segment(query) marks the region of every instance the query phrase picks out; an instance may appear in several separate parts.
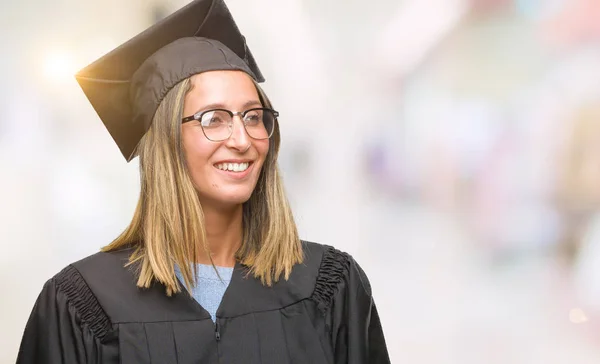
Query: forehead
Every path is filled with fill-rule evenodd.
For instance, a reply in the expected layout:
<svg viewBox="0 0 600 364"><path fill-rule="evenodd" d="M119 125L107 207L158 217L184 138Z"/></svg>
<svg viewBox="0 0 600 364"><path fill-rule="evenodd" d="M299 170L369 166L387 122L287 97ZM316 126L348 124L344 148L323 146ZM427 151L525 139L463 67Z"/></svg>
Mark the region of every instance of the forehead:
<svg viewBox="0 0 600 364"><path fill-rule="evenodd" d="M185 99L191 101L198 106L203 106L200 104L211 104L218 103L226 105L234 105L250 101L259 100L258 94L254 83L249 75L240 71L212 71L195 75L191 77L191 83L192 87Z"/></svg>

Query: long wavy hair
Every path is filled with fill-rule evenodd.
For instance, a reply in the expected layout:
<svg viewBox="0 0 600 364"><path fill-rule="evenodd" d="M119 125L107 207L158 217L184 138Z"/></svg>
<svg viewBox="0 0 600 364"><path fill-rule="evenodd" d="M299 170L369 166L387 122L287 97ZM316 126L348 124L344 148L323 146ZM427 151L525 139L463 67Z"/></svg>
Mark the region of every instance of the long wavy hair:
<svg viewBox="0 0 600 364"><path fill-rule="evenodd" d="M180 268L186 286L196 286L195 262L209 252L202 207L189 173L181 137L181 122L183 111L184 98L191 88L191 79L185 79L168 92L158 108L150 128L138 146L141 189L135 213L128 227L110 244L101 250L108 252L131 246L134 250L130 257L130 264L136 263L138 276L137 286L147 288L156 281L164 285L168 295L181 291L175 272L175 264ZM269 286L283 277L288 279L294 265L303 261L302 247L290 206L285 194L277 159L280 143L279 125L276 121L269 149L255 188L249 200L243 204L243 241L235 256L238 261L249 268L251 273L265 285ZM254 83L263 107L273 108L270 101L259 85Z"/></svg>

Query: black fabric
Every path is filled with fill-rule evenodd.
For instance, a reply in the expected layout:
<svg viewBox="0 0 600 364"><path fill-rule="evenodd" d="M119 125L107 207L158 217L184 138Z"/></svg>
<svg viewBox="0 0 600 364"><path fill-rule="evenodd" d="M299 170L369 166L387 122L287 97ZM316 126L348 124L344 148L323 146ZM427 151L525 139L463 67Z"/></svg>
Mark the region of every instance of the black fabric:
<svg viewBox="0 0 600 364"><path fill-rule="evenodd" d="M75 74L77 81L128 162L135 157L135 149L150 126L155 113L160 103L168 91L179 82L194 74L214 70L239 70L245 72L258 82L263 82L264 78L254 58L224 1L220 0L195 0L184 7L131 39Z"/></svg>
<svg viewBox="0 0 600 364"><path fill-rule="evenodd" d="M331 308L334 297L339 289L342 282L345 278L350 268L350 262L348 254L346 254L332 247L328 247L324 252L322 261L312 298L319 304L319 308L325 312Z"/></svg>
<svg viewBox="0 0 600 364"><path fill-rule="evenodd" d="M136 265L125 266L133 250L127 249L111 253L98 253L73 264L73 267L79 271L114 325L126 322L159 322L183 320L187 321L209 319L211 315L201 308L195 301L185 294L180 294L167 297L163 286L156 284L147 289L141 290L136 287Z"/></svg>
<svg viewBox="0 0 600 364"><path fill-rule="evenodd" d="M164 287L157 285L143 291L135 286L135 269L123 267L131 251L96 254L72 265L47 282L38 299L25 329L17 364L76 363L173 363L181 364L204 363L283 364L290 363L307 364L380 364L389 363L385 341L366 275L351 257L330 247L312 243L304 243L306 261L295 266L289 281L281 281L270 288L248 275L245 267L236 264L233 277L218 310L216 325L205 310L185 292L167 298Z"/></svg>
<svg viewBox="0 0 600 364"><path fill-rule="evenodd" d="M331 324L332 344L334 349L335 363L361 364L366 363L386 363L390 362L379 316L371 294L371 288L366 275L359 265L348 254L343 258L339 256L344 254L337 252L331 252L339 260L348 259L348 269L344 271L344 277L341 281L328 312Z"/></svg>
<svg viewBox="0 0 600 364"><path fill-rule="evenodd" d="M96 298L83 279L80 273L73 266L68 266L55 277L57 289L65 295L67 301L80 316L81 323L89 326L91 332L97 337L102 340L112 328L110 320L98 302Z"/></svg>
<svg viewBox="0 0 600 364"><path fill-rule="evenodd" d="M17 363L37 364L64 363L74 364L93 363L120 363L120 356L116 330L106 332L102 340L96 336L89 324L81 320L82 313L78 312L65 293L59 287L57 283L58 276L46 282L36 302L26 326L17 359ZM105 318L89 317L92 323L103 322ZM91 307L90 305L81 305L83 309ZM83 316L88 316L88 312L83 312ZM101 315L100 311L94 311Z"/></svg>

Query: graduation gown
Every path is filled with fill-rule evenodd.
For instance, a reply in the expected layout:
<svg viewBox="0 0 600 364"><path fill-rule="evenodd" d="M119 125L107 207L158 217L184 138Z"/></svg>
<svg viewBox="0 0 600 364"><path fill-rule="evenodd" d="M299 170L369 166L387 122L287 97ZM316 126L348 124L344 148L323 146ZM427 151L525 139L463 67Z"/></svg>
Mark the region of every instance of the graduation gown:
<svg viewBox="0 0 600 364"><path fill-rule="evenodd" d="M146 290L136 287L135 266L124 267L131 253L129 249L107 253L98 253L68 266L45 284L27 323L17 359L18 364L144 363L177 364L207 363L280 364L290 363L307 364L381 364L390 363L382 329L367 277L352 257L329 246L303 242L305 261L295 266L288 281L282 279L271 287L264 286L251 275L247 275L247 268L239 264L235 266L232 278L216 314L216 321L186 292L167 297L164 286L157 284Z"/></svg>

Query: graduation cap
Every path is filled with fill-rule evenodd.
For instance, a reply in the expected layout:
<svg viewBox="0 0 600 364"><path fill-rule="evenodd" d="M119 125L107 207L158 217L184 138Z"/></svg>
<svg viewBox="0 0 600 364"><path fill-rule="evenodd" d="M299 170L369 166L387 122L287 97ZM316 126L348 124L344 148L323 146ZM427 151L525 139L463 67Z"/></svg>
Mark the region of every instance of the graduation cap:
<svg viewBox="0 0 600 364"><path fill-rule="evenodd" d="M171 88L181 81L197 73L218 70L238 70L246 72L257 82L263 82L264 79L232 16L223 0L196 0L136 36L78 72L75 77L77 81L128 162L134 158L137 145L150 127L155 113L160 103Z"/></svg>

